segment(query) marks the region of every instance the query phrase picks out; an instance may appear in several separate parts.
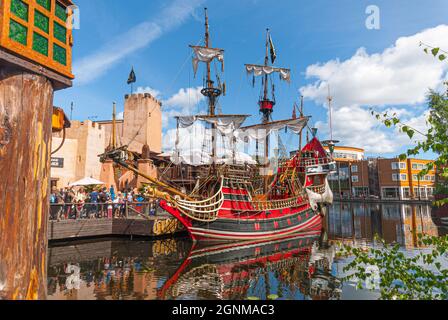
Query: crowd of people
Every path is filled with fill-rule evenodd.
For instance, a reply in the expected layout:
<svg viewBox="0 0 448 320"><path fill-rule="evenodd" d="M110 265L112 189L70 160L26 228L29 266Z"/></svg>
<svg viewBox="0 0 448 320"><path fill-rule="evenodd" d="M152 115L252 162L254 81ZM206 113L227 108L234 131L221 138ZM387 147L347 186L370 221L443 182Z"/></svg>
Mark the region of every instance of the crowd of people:
<svg viewBox="0 0 448 320"><path fill-rule="evenodd" d="M123 218L127 217L130 207L132 212L139 214L152 215L157 215L158 201L145 198L137 189L133 190L129 189L124 192L115 192L113 186L109 189L105 187L99 188L94 188L89 191L87 188L80 187L76 189L72 188L58 189L54 187L51 192L50 199L51 210L50 211L50 219L53 220L105 218Z"/></svg>

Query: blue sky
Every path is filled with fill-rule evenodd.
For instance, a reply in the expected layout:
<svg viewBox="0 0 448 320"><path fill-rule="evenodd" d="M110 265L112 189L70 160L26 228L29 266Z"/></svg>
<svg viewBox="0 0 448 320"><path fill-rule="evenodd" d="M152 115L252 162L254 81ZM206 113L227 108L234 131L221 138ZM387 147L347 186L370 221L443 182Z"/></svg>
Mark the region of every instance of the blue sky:
<svg viewBox="0 0 448 320"><path fill-rule="evenodd" d="M124 96L131 88L125 83L132 65L137 73L136 87L148 88L166 103L165 110L167 115L197 111L204 108L204 102L195 103L195 88L202 85L202 70L194 80L191 64L190 44L197 44L203 37L203 7L207 6L209 11L212 45L225 49L225 77L228 95L220 100L224 113L253 113L249 123L259 120L257 104L259 89L251 87L251 79L245 75L244 63L262 63L264 55L265 28L270 27L278 56L276 65L292 69L292 84L277 83L277 104L273 119L290 118L294 101L299 101L299 88L305 96L305 112L312 116L312 123L320 129L320 139L328 138L327 109L322 103L324 88L330 83L335 105L335 138L340 139L342 144L365 147L369 155L395 155L404 150L407 141L394 131L388 130L366 118L370 106L379 110L392 109L417 126L421 126L424 120L425 105L421 95L430 87L439 88L446 75L446 66L423 53L417 44L419 39L437 46L448 47L448 30L446 18L448 2L444 0L421 1L417 0L342 0L338 1L320 0L265 0L200 0L184 1L134 0L125 2L114 0L76 0L80 10L81 28L74 31L73 63L76 79L72 88L55 93L55 104L64 108L69 115L71 101L75 106L73 119L82 120L89 118L110 119L112 102L117 101L119 111L123 110ZM365 12L368 5L376 5L380 10L380 30L368 30L364 24L368 16ZM164 130L169 130L174 123L167 122ZM352 123L358 118L361 126Z"/></svg>

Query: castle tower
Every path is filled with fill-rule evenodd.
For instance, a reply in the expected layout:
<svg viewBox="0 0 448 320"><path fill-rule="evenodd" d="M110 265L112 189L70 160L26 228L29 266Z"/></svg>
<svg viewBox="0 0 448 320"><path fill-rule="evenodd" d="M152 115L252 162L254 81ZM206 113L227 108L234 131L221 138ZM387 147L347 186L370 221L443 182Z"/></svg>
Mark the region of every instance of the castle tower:
<svg viewBox="0 0 448 320"><path fill-rule="evenodd" d="M122 140L123 144L129 145L129 150L140 153L145 145L149 146L150 152L161 153L162 151L162 119L161 102L148 93L143 94L134 94L125 96L124 118L125 127L124 127Z"/></svg>

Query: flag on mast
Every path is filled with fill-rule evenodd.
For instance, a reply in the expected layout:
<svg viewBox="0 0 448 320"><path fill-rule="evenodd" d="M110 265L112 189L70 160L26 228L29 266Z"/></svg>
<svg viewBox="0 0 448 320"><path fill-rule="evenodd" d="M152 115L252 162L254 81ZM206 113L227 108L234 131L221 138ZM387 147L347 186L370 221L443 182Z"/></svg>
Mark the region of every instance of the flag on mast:
<svg viewBox="0 0 448 320"><path fill-rule="evenodd" d="M136 82L136 77L133 67L132 68L132 69L130 73L129 77L127 81L127 84L131 84Z"/></svg>
<svg viewBox="0 0 448 320"><path fill-rule="evenodd" d="M271 60L272 64L274 64L277 57L276 52L275 45L274 47L273 41L271 35L269 35L269 40L270 50Z"/></svg>

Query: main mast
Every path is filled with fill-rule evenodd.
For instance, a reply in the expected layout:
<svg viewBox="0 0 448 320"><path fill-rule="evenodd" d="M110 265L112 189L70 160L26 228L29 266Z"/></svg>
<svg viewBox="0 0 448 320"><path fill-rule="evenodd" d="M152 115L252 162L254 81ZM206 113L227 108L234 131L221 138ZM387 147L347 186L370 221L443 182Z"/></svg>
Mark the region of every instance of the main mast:
<svg viewBox="0 0 448 320"><path fill-rule="evenodd" d="M269 78L268 73L265 73L263 80L263 98L259 101L260 111L262 114L262 123L265 124L271 121L271 117L273 110L274 105L275 107L275 101L269 100L268 93L269 95ZM270 31L268 27L266 35L266 51L264 64L265 68L269 66L269 58L270 36Z"/></svg>
<svg viewBox="0 0 448 320"><path fill-rule="evenodd" d="M259 104L260 112L262 115L262 124L267 125L272 121L272 117L273 109L276 103L275 100L275 88L273 83L271 84L272 88L272 101L269 96L269 88L270 84L269 77L272 74L276 73L280 75L280 79L286 81L290 82L290 69L278 68L273 66L277 57L273 42L271 37L269 27L266 31L265 58L264 65L246 64L246 70L248 74L253 74L254 79L253 81L255 85L255 77L262 76L262 90L263 92L260 96ZM269 137L265 137L265 164L269 164ZM257 143L257 151L258 149L258 141Z"/></svg>

